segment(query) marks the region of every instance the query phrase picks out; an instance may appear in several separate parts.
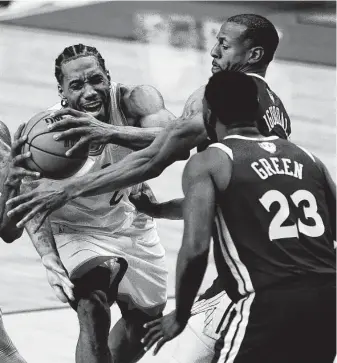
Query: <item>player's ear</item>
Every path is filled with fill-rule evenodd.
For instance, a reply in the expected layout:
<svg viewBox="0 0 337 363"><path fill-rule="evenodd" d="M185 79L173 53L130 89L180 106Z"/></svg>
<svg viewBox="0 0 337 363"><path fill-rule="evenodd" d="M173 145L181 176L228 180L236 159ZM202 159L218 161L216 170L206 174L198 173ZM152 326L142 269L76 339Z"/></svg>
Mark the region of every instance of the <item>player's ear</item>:
<svg viewBox="0 0 337 363"><path fill-rule="evenodd" d="M111 80L110 71L109 73L108 69L106 73L109 83L110 86Z"/></svg>
<svg viewBox="0 0 337 363"><path fill-rule="evenodd" d="M65 98L62 87L59 85L58 86L58 92L59 96L61 99Z"/></svg>
<svg viewBox="0 0 337 363"><path fill-rule="evenodd" d="M250 56L248 60L248 63L252 64L257 63L261 60L264 54L264 50L263 47L259 46L257 46L250 49Z"/></svg>

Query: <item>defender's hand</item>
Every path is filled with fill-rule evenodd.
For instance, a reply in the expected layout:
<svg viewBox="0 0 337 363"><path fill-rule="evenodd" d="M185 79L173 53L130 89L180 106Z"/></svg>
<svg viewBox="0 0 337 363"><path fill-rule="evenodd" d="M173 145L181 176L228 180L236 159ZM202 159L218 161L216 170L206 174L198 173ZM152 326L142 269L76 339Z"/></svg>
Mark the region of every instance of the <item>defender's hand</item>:
<svg viewBox="0 0 337 363"><path fill-rule="evenodd" d="M65 130L54 136L55 140L60 140L68 138L79 138L79 140L72 148L67 151L66 155L69 156L76 150L92 143L105 144L109 142L109 137L114 131L114 127L98 120L90 114L69 108L65 108L54 112L53 114L55 117L60 116L65 116L63 119L49 126L48 127L50 131Z"/></svg>
<svg viewBox="0 0 337 363"><path fill-rule="evenodd" d="M61 301L65 303L69 301L75 301L73 292L74 286L70 280L67 272L59 257L54 254L48 254L42 257L42 263L46 269L47 277L49 283L54 290L56 295Z"/></svg>
<svg viewBox="0 0 337 363"><path fill-rule="evenodd" d="M24 153L26 154L21 154L21 149L23 145L27 139L27 135L20 136L25 125L26 124L21 124L15 134L13 142L11 149L9 162L8 167L8 174L5 183L5 185L9 186L13 188L18 188L20 185L23 178L26 177L38 178L40 175L40 173L27 170L24 168L22 166L25 160L31 156L30 152Z"/></svg>
<svg viewBox="0 0 337 363"><path fill-rule="evenodd" d="M7 216L11 217L15 216L19 217L23 215L25 216L16 224L18 228L22 227L23 225L36 216L37 225L33 232L34 234L41 226L50 213L66 204L71 198L70 193L67 193L66 189L62 183L62 181L58 181L46 179L33 180L35 181L26 182L24 181L22 185L24 190L26 187L30 191L8 200L6 204L7 204L9 211Z"/></svg>
<svg viewBox="0 0 337 363"><path fill-rule="evenodd" d="M147 183L142 183L142 189L137 193L129 195L129 199L134 205L139 212L144 213L150 216L155 218L157 214L159 204L152 191L148 186Z"/></svg>
<svg viewBox="0 0 337 363"><path fill-rule="evenodd" d="M159 319L150 322L145 324L143 327L149 329L145 336L141 341L145 346L144 350L148 351L153 345L157 343L157 345L152 355L156 355L164 344L179 335L184 329L187 323L186 324L182 324L176 321L175 310Z"/></svg>

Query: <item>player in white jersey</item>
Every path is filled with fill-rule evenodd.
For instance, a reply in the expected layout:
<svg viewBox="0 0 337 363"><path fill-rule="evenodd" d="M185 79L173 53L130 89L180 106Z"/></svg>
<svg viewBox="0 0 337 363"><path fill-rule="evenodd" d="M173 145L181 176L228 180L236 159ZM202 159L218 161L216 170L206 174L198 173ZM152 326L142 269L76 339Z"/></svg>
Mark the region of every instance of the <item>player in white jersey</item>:
<svg viewBox="0 0 337 363"><path fill-rule="evenodd" d="M161 315L166 303L167 270L165 263L165 253L158 236L155 223L152 218L137 211L128 198L131 193L137 192L140 187L150 189L146 186L136 186L92 197L84 196L66 205L53 213L40 231L33 233L34 221L27 226L28 232L47 269L48 278L58 297L64 302L68 301L78 315L80 331L76 352L76 363L135 362L145 353L140 340L144 332L143 323ZM56 60L55 74L59 85L60 94L62 98L61 105L54 106L53 109L62 108L85 114L116 127L149 127L149 132L158 133L162 125L175 117L166 110L160 93L151 86L138 86L130 87L112 82L102 57L96 48L78 44L66 48ZM102 145L92 142L89 156L86 163L74 178L89 174L98 171L118 162L132 151L128 148L116 145ZM123 315L110 332L110 305L116 301Z"/></svg>
<svg viewBox="0 0 337 363"><path fill-rule="evenodd" d="M11 243L22 236L23 228L16 228L17 218L9 219L5 213L6 207L5 202L12 196L17 195L21 182L22 178L26 176L36 177L40 174L26 170L21 166L24 160L30 156L30 153L20 154L21 148L25 141L25 137L20 137L24 124L20 126L15 134L13 143L11 143L11 137L8 128L4 123L0 121L0 237L7 243ZM24 363L26 362L19 353L5 330L2 318L2 314L0 309L0 362L5 363ZM1 294L5 294L4 290Z"/></svg>

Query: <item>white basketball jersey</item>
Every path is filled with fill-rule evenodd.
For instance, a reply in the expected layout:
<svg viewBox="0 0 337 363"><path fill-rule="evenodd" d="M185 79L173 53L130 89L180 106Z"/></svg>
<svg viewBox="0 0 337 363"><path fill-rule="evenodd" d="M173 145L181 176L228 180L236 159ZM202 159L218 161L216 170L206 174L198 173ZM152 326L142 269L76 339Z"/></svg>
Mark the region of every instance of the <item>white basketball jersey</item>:
<svg viewBox="0 0 337 363"><path fill-rule="evenodd" d="M139 186L134 187L90 197L79 197L69 202L64 206L51 214L50 220L54 234L66 232L67 233L76 233L81 232L97 234L119 234L142 239L142 235L146 232L146 235L158 238L156 231L156 225L152 218L144 214L137 212L135 208L128 198L132 190L135 191ZM108 164L113 164L121 160L133 150L117 145L107 144L109 145L98 147L93 147L87 160L84 165L75 176L81 176L89 172L94 172L102 169L102 167ZM120 84L111 82L111 98L110 123L116 125L127 125L127 121L120 107ZM52 109L61 108L55 105Z"/></svg>

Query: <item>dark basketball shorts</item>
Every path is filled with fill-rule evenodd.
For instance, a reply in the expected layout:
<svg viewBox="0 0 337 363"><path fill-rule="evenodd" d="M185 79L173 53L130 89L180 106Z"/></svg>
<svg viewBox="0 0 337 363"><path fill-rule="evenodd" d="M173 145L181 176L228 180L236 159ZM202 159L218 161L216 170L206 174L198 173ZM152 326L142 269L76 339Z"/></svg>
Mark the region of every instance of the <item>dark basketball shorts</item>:
<svg viewBox="0 0 337 363"><path fill-rule="evenodd" d="M251 294L241 299L236 306L224 320L220 337L215 344L215 355L211 363L332 363L336 354L336 283L335 278L329 280L321 278L317 282L293 283L275 289Z"/></svg>

